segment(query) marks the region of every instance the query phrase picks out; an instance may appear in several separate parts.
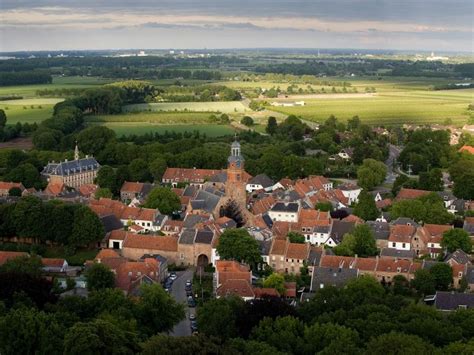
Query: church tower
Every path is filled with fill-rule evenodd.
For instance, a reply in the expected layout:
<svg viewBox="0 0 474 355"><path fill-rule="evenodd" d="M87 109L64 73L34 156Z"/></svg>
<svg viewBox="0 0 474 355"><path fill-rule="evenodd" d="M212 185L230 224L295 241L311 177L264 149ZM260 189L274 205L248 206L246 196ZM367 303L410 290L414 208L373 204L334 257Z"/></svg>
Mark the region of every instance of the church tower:
<svg viewBox="0 0 474 355"><path fill-rule="evenodd" d="M244 162L244 158L241 154L241 148L240 144L236 139L231 146L231 154L228 158L227 180L225 188L226 196L238 203L241 207L246 208L246 192L245 188L246 184L245 179Z"/></svg>
<svg viewBox="0 0 474 355"><path fill-rule="evenodd" d="M76 142L74 154L74 158L76 161L80 159L79 150L77 143L77 140Z"/></svg>

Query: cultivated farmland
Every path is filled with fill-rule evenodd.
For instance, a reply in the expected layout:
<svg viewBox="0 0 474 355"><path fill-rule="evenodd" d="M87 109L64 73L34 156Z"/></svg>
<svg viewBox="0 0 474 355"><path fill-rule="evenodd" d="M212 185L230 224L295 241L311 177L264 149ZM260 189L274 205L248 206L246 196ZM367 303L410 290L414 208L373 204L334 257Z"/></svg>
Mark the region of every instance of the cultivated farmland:
<svg viewBox="0 0 474 355"><path fill-rule="evenodd" d="M229 102L191 102L161 103L139 104L128 105L123 108L124 112L135 112L152 111L157 112L161 111L165 112L176 111L203 112L237 113L243 113L251 110L238 101L233 101Z"/></svg>

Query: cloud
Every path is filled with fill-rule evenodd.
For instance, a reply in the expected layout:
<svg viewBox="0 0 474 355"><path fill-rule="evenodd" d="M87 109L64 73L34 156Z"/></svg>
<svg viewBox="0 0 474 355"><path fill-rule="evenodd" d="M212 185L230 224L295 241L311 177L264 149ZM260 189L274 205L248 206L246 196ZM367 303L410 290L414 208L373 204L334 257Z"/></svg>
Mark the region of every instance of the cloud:
<svg viewBox="0 0 474 355"><path fill-rule="evenodd" d="M27 49L30 42L25 37L25 31L46 32L55 38L70 38L65 35L69 30L95 39L104 49L114 36L122 40L122 47L127 47L135 42L126 42L123 32L128 31L139 36L145 34L153 36L164 31L177 46L184 47L188 43L198 46L208 43L221 43L226 46L231 45L229 38L239 43L247 41L246 47L256 47L273 40L273 36L287 35L291 43L303 45L323 43L332 44L335 38L346 47L378 43L380 38L385 38L384 46L390 45L392 38L406 37L406 48L419 48L435 44L438 37L440 46L451 49L457 48L466 50L472 43L472 29L473 1L466 0L298 0L136 0L132 2L124 0L42 0L39 7L39 1L27 0L0 0L0 50L11 50L11 38L16 40L13 47ZM47 44L52 42L46 38L40 42ZM200 35L195 37L190 31L194 31ZM263 38L259 38L255 33L262 33ZM423 42L425 38L430 38L430 42Z"/></svg>

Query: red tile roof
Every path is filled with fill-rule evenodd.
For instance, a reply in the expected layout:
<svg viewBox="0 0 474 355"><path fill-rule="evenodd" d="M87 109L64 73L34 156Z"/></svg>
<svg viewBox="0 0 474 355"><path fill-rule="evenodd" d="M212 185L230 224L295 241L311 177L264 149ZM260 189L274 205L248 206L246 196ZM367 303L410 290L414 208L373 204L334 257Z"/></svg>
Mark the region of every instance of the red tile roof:
<svg viewBox="0 0 474 355"><path fill-rule="evenodd" d="M83 196L89 197L97 191L98 187L97 185L93 184L84 184L79 187L79 193Z"/></svg>
<svg viewBox="0 0 474 355"><path fill-rule="evenodd" d="M0 251L0 265L2 265L8 261L9 260L25 256L29 256L28 253L24 252L5 251Z"/></svg>
<svg viewBox="0 0 474 355"><path fill-rule="evenodd" d="M390 235L388 239L391 242L411 243L411 238L415 232L415 227L414 227L410 225L394 225L390 227Z"/></svg>
<svg viewBox="0 0 474 355"><path fill-rule="evenodd" d="M444 232L445 232L452 229L454 227L450 225L425 224L422 228L426 230L427 233L431 236L442 236Z"/></svg>
<svg viewBox="0 0 474 355"><path fill-rule="evenodd" d="M65 259L57 258L43 258L41 259L43 266L50 267L61 267L64 265L65 261Z"/></svg>
<svg viewBox="0 0 474 355"><path fill-rule="evenodd" d="M138 194L139 193L142 191L144 184L139 182L131 182L125 181L122 186L120 190L121 192L134 193Z"/></svg>
<svg viewBox="0 0 474 355"><path fill-rule="evenodd" d="M254 298L255 294L249 282L250 281L239 279L229 279L222 284L218 287L216 292L218 297L224 297L232 295L236 295L244 298Z"/></svg>
<svg viewBox="0 0 474 355"><path fill-rule="evenodd" d="M127 248L144 249L160 251L178 251L178 238L171 236L149 236L134 234L128 234L123 244L123 248Z"/></svg>
<svg viewBox="0 0 474 355"><path fill-rule="evenodd" d="M474 148L473 146L465 145L459 149L459 152L468 152L466 153L474 154Z"/></svg>
<svg viewBox="0 0 474 355"><path fill-rule="evenodd" d="M65 184L61 182L49 182L47 186L44 191L44 193L45 193L52 196L57 196L62 192L63 192L65 188Z"/></svg>
<svg viewBox="0 0 474 355"><path fill-rule="evenodd" d="M22 183L8 182L0 181L0 190L4 190L9 191L11 188L16 187L23 191L25 189Z"/></svg>
<svg viewBox="0 0 474 355"><path fill-rule="evenodd" d="M280 297L280 296L279 292L275 289L273 288L255 288L253 289L255 296L255 298L272 297Z"/></svg>
<svg viewBox="0 0 474 355"><path fill-rule="evenodd" d="M415 189L402 188L398 194L396 198L396 200L416 199L417 198L424 196L431 193L431 191L430 191Z"/></svg>
<svg viewBox="0 0 474 355"><path fill-rule="evenodd" d="M273 196L269 195L259 200L255 201L251 208L254 215L258 215L266 213L276 202L275 198Z"/></svg>
<svg viewBox="0 0 474 355"><path fill-rule="evenodd" d="M287 243L288 244L286 239L274 239L271 249L270 254L281 255L285 255L287 247Z"/></svg>
<svg viewBox="0 0 474 355"><path fill-rule="evenodd" d="M94 260L100 260L114 258L119 258L120 256L115 250L111 249L103 249L99 251Z"/></svg>
<svg viewBox="0 0 474 355"><path fill-rule="evenodd" d="M162 178L165 182L166 181L170 180L174 182L189 182L202 183L206 180L224 171L221 170L205 169L198 169L176 168L167 168Z"/></svg>
<svg viewBox="0 0 474 355"><path fill-rule="evenodd" d="M310 245L306 243L303 244L299 243L288 243L288 246L286 252L286 258L290 259L294 259L305 260L308 258L310 250Z"/></svg>
<svg viewBox="0 0 474 355"><path fill-rule="evenodd" d="M382 209L388 207L392 205L392 199L386 198L388 199L379 200L381 201L376 201L376 207L380 209Z"/></svg>

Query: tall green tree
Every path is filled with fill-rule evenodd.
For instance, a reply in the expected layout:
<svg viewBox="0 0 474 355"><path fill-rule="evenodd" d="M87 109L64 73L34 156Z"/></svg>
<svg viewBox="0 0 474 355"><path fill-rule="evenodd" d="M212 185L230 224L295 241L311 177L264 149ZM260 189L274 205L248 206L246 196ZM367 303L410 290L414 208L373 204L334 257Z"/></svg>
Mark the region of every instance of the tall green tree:
<svg viewBox="0 0 474 355"><path fill-rule="evenodd" d="M144 206L148 208L158 209L161 213L166 214L170 214L176 211L181 211L181 203L179 198L171 189L164 187L157 187L152 190L147 197L146 201Z"/></svg>
<svg viewBox="0 0 474 355"><path fill-rule="evenodd" d="M103 226L97 215L87 206L81 206L75 210L74 217L74 222L70 238L68 242L69 246L73 248L78 247L88 247L92 243L101 241L105 235L105 231Z"/></svg>
<svg viewBox="0 0 474 355"><path fill-rule="evenodd" d="M185 314L183 305L178 303L167 293L165 291L161 285L155 284L150 285L144 284L140 287L140 300L136 305L135 314L139 328L143 334L150 336L162 332L170 331L173 327L176 324L185 317Z"/></svg>
<svg viewBox="0 0 474 355"><path fill-rule="evenodd" d="M263 286L267 288L272 288L276 289L279 293L280 295L284 296L286 291L285 284L285 279L283 275L276 273L272 273L271 275L264 279Z"/></svg>
<svg viewBox="0 0 474 355"><path fill-rule="evenodd" d="M238 337L238 315L244 312L244 302L241 298L234 296L207 301L203 306L198 308L197 313L197 319L199 326L199 331L209 337L215 337L224 341L229 339Z"/></svg>
<svg viewBox="0 0 474 355"><path fill-rule="evenodd" d="M372 159L365 159L362 164L357 171L357 177L359 186L367 190L371 190L382 183L385 179L387 168L383 162Z"/></svg>
<svg viewBox="0 0 474 355"><path fill-rule="evenodd" d="M366 221L372 221L378 218L380 213L377 207L374 199L372 195L364 191L362 191L358 197L358 201L355 206L353 211L354 215L359 217Z"/></svg>
<svg viewBox="0 0 474 355"><path fill-rule="evenodd" d="M420 294L425 295L435 294L435 280L432 274L428 270L424 269L420 269L415 272L414 278L411 282L412 287L414 287Z"/></svg>
<svg viewBox="0 0 474 355"><path fill-rule="evenodd" d="M276 133L278 126L277 122L275 117L271 116L268 119L267 125L266 128L266 132L271 135L273 135Z"/></svg>
<svg viewBox="0 0 474 355"><path fill-rule="evenodd" d="M431 344L426 342L418 336L410 335L402 333L390 332L392 333L384 334L372 339L366 346L366 354L379 355L387 354L396 355L413 354L428 355L433 354L435 349Z"/></svg>
<svg viewBox="0 0 474 355"><path fill-rule="evenodd" d="M89 267L85 273L87 282L87 286L90 291L106 289L115 287L115 277L114 273L110 269L110 268L103 264L99 263L95 263Z"/></svg>
<svg viewBox="0 0 474 355"><path fill-rule="evenodd" d="M6 126L7 118L7 117L4 110L2 109L0 109L0 127L2 128Z"/></svg>
<svg viewBox="0 0 474 355"><path fill-rule="evenodd" d="M468 233L464 229L455 228L447 231L443 233L443 236L441 242L441 246L449 252L453 252L460 249L469 254L472 253L472 243Z"/></svg>
<svg viewBox="0 0 474 355"><path fill-rule="evenodd" d="M250 235L246 229L226 229L219 238L219 242L217 247L217 251L221 259L230 260L235 260L239 262L244 262L252 265L256 265L262 261L258 242L253 238Z"/></svg>
<svg viewBox="0 0 474 355"><path fill-rule="evenodd" d="M435 284L435 288L438 290L444 291L448 290L453 281L452 273L452 269L450 265L445 263L438 263L430 268L430 274L433 276Z"/></svg>

